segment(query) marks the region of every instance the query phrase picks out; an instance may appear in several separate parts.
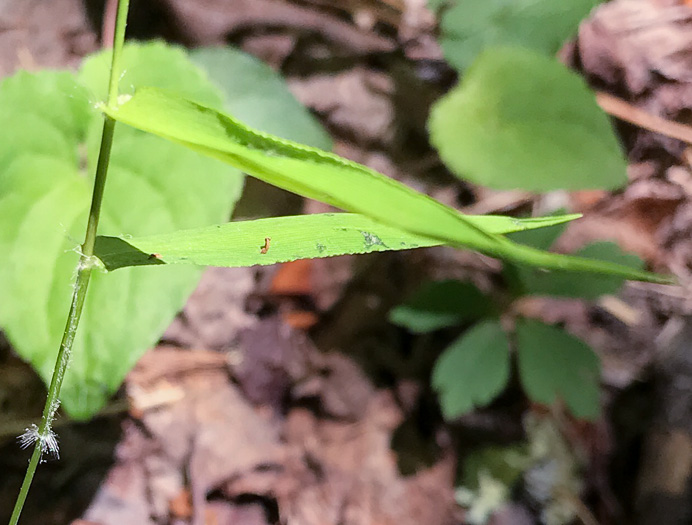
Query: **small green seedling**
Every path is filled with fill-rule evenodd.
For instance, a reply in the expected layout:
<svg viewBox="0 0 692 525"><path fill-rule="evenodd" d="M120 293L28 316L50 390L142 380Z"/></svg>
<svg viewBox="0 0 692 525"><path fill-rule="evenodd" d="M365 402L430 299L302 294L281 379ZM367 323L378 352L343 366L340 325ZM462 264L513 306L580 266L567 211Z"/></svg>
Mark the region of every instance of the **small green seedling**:
<svg viewBox="0 0 692 525"><path fill-rule="evenodd" d="M510 377L512 353L516 355L520 381L527 395L535 402L548 405L562 400L575 416L593 420L600 412L599 395L600 366L598 357L584 342L561 329L513 313L512 302L501 305L470 284L451 280L432 282L424 286L409 301L390 311L390 321L418 334L459 325L471 326L446 348L435 364L432 380L433 387L438 392L443 413L447 419L454 419L476 408L489 404L506 386ZM592 300L602 295L616 293L624 280L607 276L577 276L572 273L546 273L527 268L507 265L504 275L514 302L529 296L555 296ZM643 265L636 256L622 253L613 243L594 243L579 252L639 269ZM549 247L563 230L560 226L521 233L521 240L537 247Z"/></svg>

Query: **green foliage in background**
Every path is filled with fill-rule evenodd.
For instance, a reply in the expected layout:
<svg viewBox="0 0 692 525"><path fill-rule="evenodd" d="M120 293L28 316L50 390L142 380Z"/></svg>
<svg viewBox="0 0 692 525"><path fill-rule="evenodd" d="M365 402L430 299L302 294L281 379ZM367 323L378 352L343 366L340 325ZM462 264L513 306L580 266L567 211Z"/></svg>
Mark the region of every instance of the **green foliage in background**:
<svg viewBox="0 0 692 525"><path fill-rule="evenodd" d="M445 349L435 365L432 382L440 397L441 407L445 418L452 419L486 404L503 391L508 380L508 361L513 350L517 353L519 378L526 393L535 402L549 405L561 399L575 416L590 419L597 417L599 412L599 361L594 352L583 342L559 328L516 317L512 338L505 335L506 329L498 322L501 314L511 311L511 304L501 305L469 283L447 280L426 283L408 301L392 310L389 315L391 322L417 334L470 323L476 323ZM567 272L543 272L534 268L505 264L503 274L513 301L529 296L551 296L594 300L604 295L617 293L625 281L621 278L601 275L579 275ZM637 256L625 253L613 242L597 242L585 246L577 253L639 269L644 265ZM540 249L549 249L564 231L566 222L542 228L512 233L510 237L515 241Z"/></svg>
<svg viewBox="0 0 692 525"><path fill-rule="evenodd" d="M579 21L601 2L594 0L578 0L567 2L552 0L493 0L486 2L467 0L451 0L447 2L434 2L432 7L439 9L441 41L446 60L460 72L460 83L434 105L428 125L432 143L451 172L459 177L490 188L536 191L591 189L613 189L623 186L627 181L625 159L608 118L598 106L594 96L580 76L570 71L553 56L564 42L575 34Z"/></svg>
<svg viewBox="0 0 692 525"><path fill-rule="evenodd" d="M460 82L433 106L428 124L431 142L450 171L460 178L496 189L518 189L538 192L589 189L615 189L627 183L626 162L608 117L601 111L584 80L554 58L567 39L575 36L579 23L601 1L581 0L566 3L554 0L492 0L484 3L470 0L429 0L429 7L439 14L441 46L448 62L460 72ZM582 342L558 328L517 317L508 340L496 314L490 313L449 347L438 360L433 375L433 385L439 393L444 416L451 419L489 401L502 390L506 381L506 361L513 350L517 353L519 378L529 398L547 405L561 399L577 417L594 418L598 413L598 360L592 350ZM515 300L532 294L593 300L602 295L616 293L624 281L618 276L571 274L567 272L544 272L537 267L516 261L505 265L504 273L508 291ZM464 321L465 302L481 292L460 291L461 282L454 285L460 295L450 301L450 283L435 283L424 288L416 298L392 311L390 320L419 334L426 325L409 315L425 296L425 304L434 305L428 313L417 312L422 319L433 318L443 310L450 323ZM575 254L641 270L643 262L610 243L594 243ZM542 229L508 235L515 242L548 251L565 227L557 225ZM430 330L448 326L448 322L427 325ZM485 376L487 381L472 377L471 369Z"/></svg>
<svg viewBox="0 0 692 525"><path fill-rule="evenodd" d="M198 48L190 51L189 55L193 62L208 73L210 80L219 86L224 96L223 109L248 125L260 130L288 140L295 140L313 147L330 150L332 146L331 138L313 116L301 105L287 88L285 81L271 67L252 56L234 49L233 48Z"/></svg>
<svg viewBox="0 0 692 525"><path fill-rule="evenodd" d="M489 49L479 56L458 86L436 103L430 117L429 126L432 141L446 165L456 174L475 183L499 189L521 189L540 192L556 189L575 190L596 188L613 189L626 184L626 164L608 118L595 103L594 96L580 77L555 60L525 49L504 47Z"/></svg>
<svg viewBox="0 0 692 525"><path fill-rule="evenodd" d="M5 256L0 268L0 324L18 353L35 367L45 381L49 382L63 329L78 255L76 248L86 218L102 120L95 103L104 98L110 53L101 53L86 60L77 75L65 72L18 73L0 84L0 120L4 129L13 130L0 145L0 250ZM191 265L155 269L126 269L113 275L94 274L75 345L73 359L62 390L62 404L71 416L85 419L99 410L143 352L157 341L194 288L202 270ZM117 129L100 227L104 234L150 235L227 221L243 185L239 171L158 138L124 126ZM126 46L124 53L127 68L119 84L125 93L142 84L173 88L197 101L222 108L223 91L209 81L205 72L192 63L183 50L158 43ZM291 101L277 74L262 69L238 52L226 49L213 51L219 61L226 57L225 72L242 78L245 67L249 68L256 86L246 96L259 106L257 91L271 99ZM328 145L326 136L306 111L298 112L295 100L290 105L292 138ZM255 124L271 127L276 118Z"/></svg>
<svg viewBox="0 0 692 525"><path fill-rule="evenodd" d="M600 413L599 393L600 367L599 360L591 348L579 339L558 328L533 320L522 320L517 323L516 331L518 352L519 374L523 388L531 399L537 402L550 405L558 399L562 399L576 417L594 420Z"/></svg>
<svg viewBox="0 0 692 525"><path fill-rule="evenodd" d="M399 326L404 326L411 332L421 334L456 325L463 322L474 321L495 313L495 307L491 301L473 285L454 280L443 280L430 283L422 288L410 300L391 311L390 316L390 321Z"/></svg>
<svg viewBox="0 0 692 525"><path fill-rule="evenodd" d="M429 6L440 13L440 43L446 58L455 67L460 70L465 70L472 64L478 54L486 48L497 46L518 46L530 49L546 56L552 56L559 50L566 40L575 34L579 24L601 0L571 0L567 1L551 0L429 0Z"/></svg>
<svg viewBox="0 0 692 525"><path fill-rule="evenodd" d="M409 300L391 311L389 317L391 322L418 334L462 324L474 323L446 348L438 359L433 370L432 385L438 393L444 418L452 420L478 407L486 405L505 389L510 376L510 357L513 351L517 354L519 379L526 394L535 402L550 405L561 400L576 417L594 419L600 414L599 387L600 367L598 357L585 343L561 329L515 315L515 327L508 333L499 321L501 314L512 309L495 303L471 284L448 280L427 283ZM618 291L623 281L585 277L582 286L574 274L554 272L546 275L546 279L554 279L547 288L550 294L515 283L508 288L521 291L514 296L515 300L530 295L546 295L569 296L592 299ZM630 254L625 254L613 243L596 243L583 248L594 257L603 256L640 266L642 261ZM507 281L524 279L516 268L508 267L504 273Z"/></svg>
<svg viewBox="0 0 692 525"><path fill-rule="evenodd" d="M510 376L510 346L508 338L497 319L492 318L478 323L468 330L451 344L437 361L431 384L440 394L440 403L444 416L449 419L470 411L476 406L484 406L503 390Z"/></svg>

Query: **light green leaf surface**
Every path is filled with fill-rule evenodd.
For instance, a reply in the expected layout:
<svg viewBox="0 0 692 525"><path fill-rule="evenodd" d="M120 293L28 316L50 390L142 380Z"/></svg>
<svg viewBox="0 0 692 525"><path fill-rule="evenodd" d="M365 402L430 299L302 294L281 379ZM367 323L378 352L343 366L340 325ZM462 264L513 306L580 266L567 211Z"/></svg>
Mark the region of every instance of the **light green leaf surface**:
<svg viewBox="0 0 692 525"><path fill-rule="evenodd" d="M551 57L561 48L565 41L575 34L579 24L601 0L450 0L445 3L451 7L442 11L440 23L440 43L447 61L460 70L468 68L479 53L488 47L500 45L525 47ZM438 1L432 3L432 8L438 9L444 2Z"/></svg>
<svg viewBox="0 0 692 525"><path fill-rule="evenodd" d="M414 333L426 333L443 328L453 326L465 321L476 320L493 314L494 308L489 298L480 292L473 284L452 280L427 282L406 302L392 309L389 314L389 320L394 324L405 328Z"/></svg>
<svg viewBox="0 0 692 525"><path fill-rule="evenodd" d="M451 3L453 3L453 0L427 0L427 7L431 10L435 11Z"/></svg>
<svg viewBox="0 0 692 525"><path fill-rule="evenodd" d="M412 189L363 166L326 152L277 138L248 128L230 116L185 99L169 91L153 88L142 88L116 108L101 107L104 112L119 121L182 144L190 148L226 162L262 180L301 195L327 203L348 211L366 215L381 223L458 246L474 249L493 256L550 269L568 269L576 271L607 273L660 282L669 282L666 278L608 263L552 254L512 243L503 237L491 234L470 223L464 215Z"/></svg>
<svg viewBox="0 0 692 525"><path fill-rule="evenodd" d="M550 405L559 400L563 401L575 416L587 419L596 419L600 410L599 397L600 363L598 357L586 343L558 328L532 320L521 320L517 325L518 363L521 383L528 396L536 402Z"/></svg>
<svg viewBox="0 0 692 525"><path fill-rule="evenodd" d="M103 96L109 57L100 55L86 61L77 81L72 74L49 72L35 74L19 73L0 84L0 122L9 140L0 141L0 250L4 255L0 267L0 324L17 352L35 367L45 382L50 380L70 301L78 256L76 248L83 238L103 115L95 109L96 97ZM74 418L87 418L100 409L141 354L156 342L195 286L201 270L191 267L171 267L151 271L130 269L108 276L95 271L89 290L70 365L61 394L64 409ZM126 233L143 235L199 226L226 220L240 191L243 179L236 170L164 140L118 125L99 231L113 235ZM123 86L142 82L178 89L207 104L221 104L218 90L189 61L182 50L167 48L162 44L125 47L127 70L121 82Z"/></svg>
<svg viewBox="0 0 692 525"><path fill-rule="evenodd" d="M332 146L331 139L315 118L289 91L283 78L269 66L251 55L230 47L195 48L190 53L190 58L208 73L212 81L221 88L225 99L224 108L238 119L250 126L285 139L295 140L308 145L330 151Z"/></svg>
<svg viewBox="0 0 692 525"><path fill-rule="evenodd" d="M342 213L336 214L328 213L233 222L201 228L135 238L130 236L97 238L95 254L109 271L130 266L170 264L186 264L231 267L266 265L306 258L315 258L393 250L399 250L440 245L441 241L412 234L377 222L363 215ZM540 221L494 216L470 216L469 220L481 226L485 225L496 234L541 227L546 224L570 221L578 216L567 215L546 218ZM262 250L268 237L268 249Z"/></svg>
<svg viewBox="0 0 692 525"><path fill-rule="evenodd" d="M436 362L433 372L432 385L440 396L440 403L444 417L449 420L460 416L476 407L485 405L501 392L508 380L510 371L509 342L507 336L498 321L488 320L471 328L448 347Z"/></svg>
<svg viewBox="0 0 692 525"><path fill-rule="evenodd" d="M541 272L529 267L519 267L517 271L518 276L522 283L523 288L527 294L579 298L589 300L594 300L603 295L616 293L624 284L624 280L616 276L600 275L578 275L567 272L553 272L549 273ZM578 251L575 255L617 263L635 269L642 269L644 265L642 260L635 255L623 252L617 244L608 242L591 243Z"/></svg>
<svg viewBox="0 0 692 525"><path fill-rule="evenodd" d="M498 189L520 189L539 192L554 190L609 189L618 188L627 182L625 159L608 118L598 106L594 96L582 78L555 60L525 49L506 48L490 48L482 54L464 77L462 82L435 105L428 123L432 142L449 168L458 176L478 184Z"/></svg>
<svg viewBox="0 0 692 525"><path fill-rule="evenodd" d="M562 222L544 228L521 231L509 234L508 236L512 241L530 246L542 250L549 250L564 232L567 226L567 222Z"/></svg>
<svg viewBox="0 0 692 525"><path fill-rule="evenodd" d="M122 60L124 70L119 80L119 91L121 95L133 94L139 86L167 87L183 94L188 98L200 103L218 107L223 99L222 90L211 82L208 75L202 68L194 66L184 48L170 46L160 41L143 44L129 44L123 49ZM105 51L92 56L85 60L80 69L79 76L80 82L89 88L93 103L107 100L107 83L102 80L108 77L111 64L111 51Z"/></svg>

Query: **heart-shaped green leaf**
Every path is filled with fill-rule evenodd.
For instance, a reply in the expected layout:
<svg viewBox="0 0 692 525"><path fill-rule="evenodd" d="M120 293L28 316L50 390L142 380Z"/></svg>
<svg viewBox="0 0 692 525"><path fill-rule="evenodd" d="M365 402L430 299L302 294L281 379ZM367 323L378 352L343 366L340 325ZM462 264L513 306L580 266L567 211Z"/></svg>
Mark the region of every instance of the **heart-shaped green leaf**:
<svg viewBox="0 0 692 525"><path fill-rule="evenodd" d="M440 403L445 419L451 419L460 416L477 406L485 405L495 397L506 385L510 373L509 341L499 322L495 320L488 320L471 328L449 346L435 363L432 381L433 386L440 395Z"/></svg>
<svg viewBox="0 0 692 525"><path fill-rule="evenodd" d="M5 80L0 87L0 120L9 140L0 142L0 249L5 256L0 268L0 323L18 353L33 364L45 381L50 380L70 301L79 244L83 236L102 119L94 104L104 95L109 57L104 53L86 61L77 80L72 74L45 72L33 75L21 73ZM191 267L171 267L153 271L135 269L112 275L94 273L61 397L65 408L72 417L85 418L98 411L140 355L157 340L195 286L201 271ZM149 234L215 223L228 218L243 183L238 171L155 137L124 127L117 128L100 227L105 234ZM220 93L180 50L158 44L127 46L124 53L127 69L120 83L124 87L142 83L173 87L206 104L220 105Z"/></svg>
<svg viewBox="0 0 692 525"><path fill-rule="evenodd" d="M600 361L592 349L581 340L558 328L533 320L520 320L517 325L518 360L521 383L528 396L536 402L550 405L561 399L576 417L593 419L598 416L600 409L599 399Z"/></svg>
<svg viewBox="0 0 692 525"><path fill-rule="evenodd" d="M594 96L582 78L555 60L526 49L503 47L485 50L464 77L462 82L434 106L429 123L431 140L445 163L460 178L498 189L520 189L539 192L552 190L615 189L627 182L625 160L608 118L598 106Z"/></svg>
<svg viewBox="0 0 692 525"><path fill-rule="evenodd" d="M230 164L264 181L292 192L330 204L345 210L366 215L379 222L459 247L474 249L492 256L543 268L619 275L629 278L660 282L671 282L667 278L609 263L550 253L513 243L504 237L491 233L468 220L465 215L435 200L366 167L327 152L289 141L249 128L232 117L184 98L170 91L153 88L143 88L114 108L101 105L102 110L116 120L163 137Z"/></svg>

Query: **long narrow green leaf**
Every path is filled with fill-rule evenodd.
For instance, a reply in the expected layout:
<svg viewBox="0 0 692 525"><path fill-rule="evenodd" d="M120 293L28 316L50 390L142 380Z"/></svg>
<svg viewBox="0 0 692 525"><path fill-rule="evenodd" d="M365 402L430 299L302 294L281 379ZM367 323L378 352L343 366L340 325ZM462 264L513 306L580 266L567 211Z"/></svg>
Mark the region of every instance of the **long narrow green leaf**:
<svg viewBox="0 0 692 525"><path fill-rule="evenodd" d="M610 263L554 254L515 244L504 237L487 232L468 220L466 216L435 200L366 167L320 150L281 139L250 129L235 119L218 111L187 100L172 92L154 88L140 88L133 96L124 98L120 106L112 109L103 106L102 110L116 120L179 143L204 154L222 160L264 181L306 197L313 198L345 210L366 215L382 223L460 247L470 248L492 256L546 269L579 271L623 276L627 278L658 282L670 282L667 278Z"/></svg>
<svg viewBox="0 0 692 525"><path fill-rule="evenodd" d="M232 222L219 225L137 238L99 237L95 251L108 271L129 266L155 265L164 263L235 267L272 264L306 258L315 258L434 246L443 244L440 240L427 238L379 223L363 215L344 213L329 213ZM533 219L519 219L495 216L468 216L469 220L495 233L509 233L565 222L578 217L577 214Z"/></svg>

